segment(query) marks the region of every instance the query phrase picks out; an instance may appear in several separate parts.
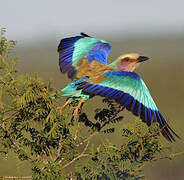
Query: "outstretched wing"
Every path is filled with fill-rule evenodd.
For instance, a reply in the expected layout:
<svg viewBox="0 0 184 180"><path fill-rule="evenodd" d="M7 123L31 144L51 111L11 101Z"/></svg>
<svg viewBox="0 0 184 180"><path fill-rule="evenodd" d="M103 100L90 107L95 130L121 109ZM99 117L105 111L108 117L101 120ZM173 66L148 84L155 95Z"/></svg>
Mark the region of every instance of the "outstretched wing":
<svg viewBox="0 0 184 180"><path fill-rule="evenodd" d="M175 140L172 134L173 134L179 138L179 136L172 130L163 117L159 111L151 96L149 91L144 82L140 77L140 76L133 72L119 71L112 71L108 72L103 75L105 79L101 82L96 84L91 81L90 82L86 82L86 81L79 84L78 85L78 89L82 89L83 93L85 93L93 95L98 95L103 96L107 98L113 99L117 102L124 106L130 111L141 118L143 122L148 123L146 124L150 126L151 122L158 122L162 131L161 131L164 137L168 139L170 142L175 141Z"/></svg>
<svg viewBox="0 0 184 180"><path fill-rule="evenodd" d="M86 59L90 62L94 60L95 60L102 63L106 65L107 63L107 57L111 49L111 45L105 41L103 40L98 40L83 33L81 33L81 36L72 37L66 38L61 40L59 46L58 45L59 59L59 63L60 69L62 73L68 72L68 77L71 78L73 77L77 69L77 64L81 58L85 58Z"/></svg>

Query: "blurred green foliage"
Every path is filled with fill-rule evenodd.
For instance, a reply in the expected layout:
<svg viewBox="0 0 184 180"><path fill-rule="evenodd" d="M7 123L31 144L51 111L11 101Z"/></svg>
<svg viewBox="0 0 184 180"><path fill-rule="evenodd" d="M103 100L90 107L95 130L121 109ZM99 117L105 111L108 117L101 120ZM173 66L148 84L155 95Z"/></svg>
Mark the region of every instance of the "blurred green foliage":
<svg viewBox="0 0 184 180"><path fill-rule="evenodd" d="M112 101L104 99L103 101L105 108L95 110L95 114L93 119L89 119L87 113L81 113L78 122L74 121L72 114L68 107L61 117L58 107L60 100L60 96L59 91L56 91L56 97L53 101L51 94L55 93L51 83L46 83L36 74L33 76L25 74L17 74L16 64L18 59L14 57L9 57L9 52L16 45L15 41L8 41L4 35L5 29L1 29L0 44L0 136L0 152L1 156L7 157L12 151L19 160L28 162L32 172L29 177L33 179L102 179L108 180L113 179L140 179L144 178L142 171L145 165L162 157L168 158L163 146L160 141L158 124L154 123L148 127L138 119L133 123L122 126L121 131L119 135L122 142L120 147L107 140L103 140L103 143L97 145L92 143L92 138L102 136L106 134L116 133L115 124L119 123L123 118L119 113L124 109ZM76 102L70 106L74 106ZM6 178L5 176L0 178Z"/></svg>

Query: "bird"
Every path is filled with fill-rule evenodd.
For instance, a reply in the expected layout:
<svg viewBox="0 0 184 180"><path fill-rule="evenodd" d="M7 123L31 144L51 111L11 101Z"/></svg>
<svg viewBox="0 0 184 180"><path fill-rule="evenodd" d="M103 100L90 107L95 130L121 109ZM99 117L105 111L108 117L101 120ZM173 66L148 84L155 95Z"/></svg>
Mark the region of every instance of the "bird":
<svg viewBox="0 0 184 180"><path fill-rule="evenodd" d="M70 37L62 39L61 40L58 47L59 59L59 66L62 73L67 73L68 77L73 81L61 90L62 96L66 96L70 98L60 107L61 114L63 109L75 99L79 101L78 105L74 109L74 118L77 119L79 115L79 111L84 103L89 99L95 96L99 96L114 100L117 103L123 106L141 119L145 123L150 126L152 122L158 122L162 134L168 141L173 142L175 141L175 137L180 138L172 129L168 124L160 112L153 99L146 85L140 76L136 73L134 71L138 66L149 59L147 56L142 56L137 53L132 53L124 54L120 56L109 65L107 59L112 46L104 40L99 40L84 33L82 33L78 36Z"/></svg>

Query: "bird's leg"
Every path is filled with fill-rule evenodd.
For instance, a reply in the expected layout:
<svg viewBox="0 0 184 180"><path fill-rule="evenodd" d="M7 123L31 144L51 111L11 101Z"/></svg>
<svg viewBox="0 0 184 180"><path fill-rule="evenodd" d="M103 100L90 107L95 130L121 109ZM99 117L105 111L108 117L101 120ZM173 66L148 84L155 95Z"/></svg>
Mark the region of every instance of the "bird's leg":
<svg viewBox="0 0 184 180"><path fill-rule="evenodd" d="M64 105L59 107L60 115L62 115L63 110L67 105L71 103L71 99L69 99L63 104Z"/></svg>
<svg viewBox="0 0 184 180"><path fill-rule="evenodd" d="M74 113L73 114L74 120L77 120L79 116L80 111L83 104L83 99L81 98L77 106L71 108L74 109Z"/></svg>

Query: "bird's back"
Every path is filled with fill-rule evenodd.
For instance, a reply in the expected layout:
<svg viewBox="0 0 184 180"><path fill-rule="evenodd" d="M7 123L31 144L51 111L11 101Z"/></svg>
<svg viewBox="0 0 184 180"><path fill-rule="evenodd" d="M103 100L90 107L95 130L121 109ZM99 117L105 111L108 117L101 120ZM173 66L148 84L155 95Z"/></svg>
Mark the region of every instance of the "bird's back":
<svg viewBox="0 0 184 180"><path fill-rule="evenodd" d="M94 61L89 62L89 61L83 58L78 62L77 66L79 67L79 68L76 75L76 78L79 79L87 76L90 79L88 80L96 79L100 78L105 72L108 72L114 70L113 68L109 67L104 64L94 60Z"/></svg>

